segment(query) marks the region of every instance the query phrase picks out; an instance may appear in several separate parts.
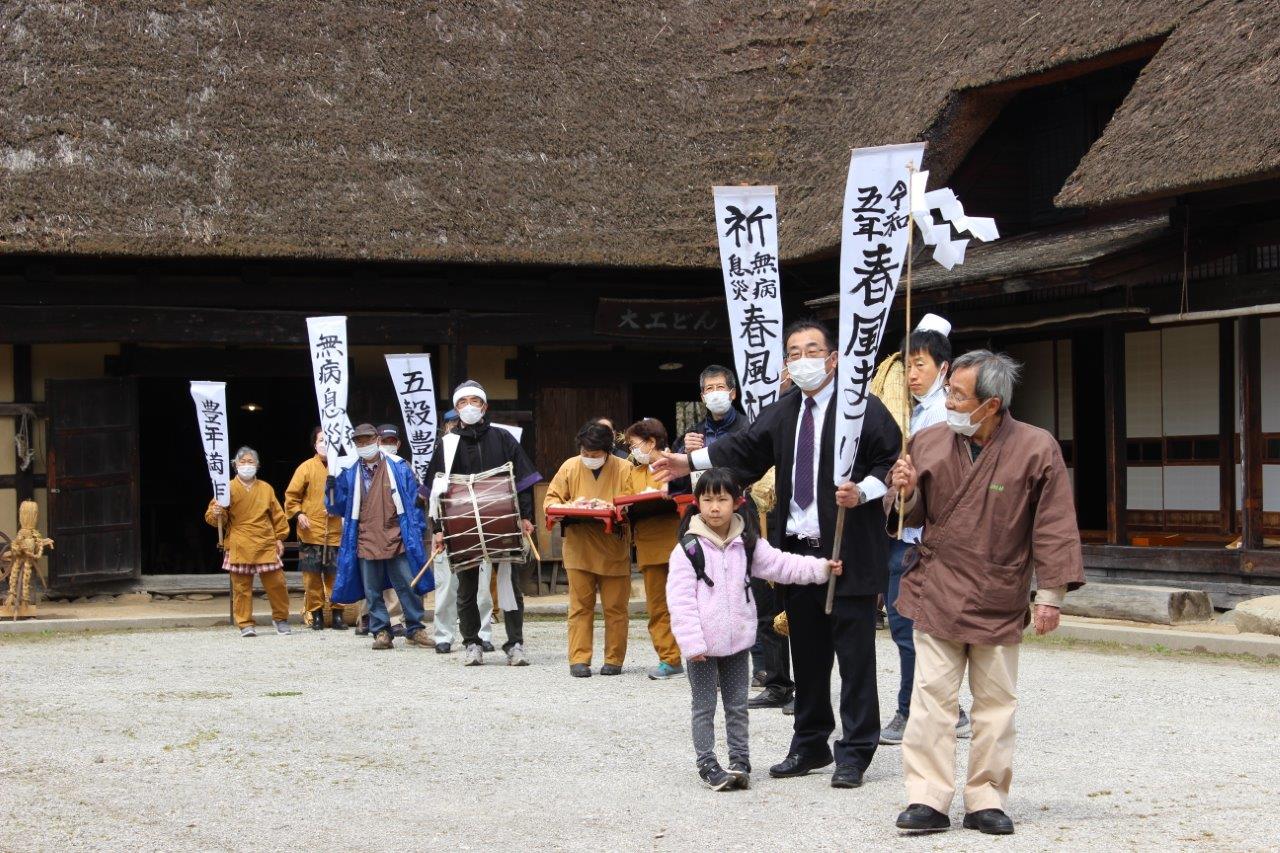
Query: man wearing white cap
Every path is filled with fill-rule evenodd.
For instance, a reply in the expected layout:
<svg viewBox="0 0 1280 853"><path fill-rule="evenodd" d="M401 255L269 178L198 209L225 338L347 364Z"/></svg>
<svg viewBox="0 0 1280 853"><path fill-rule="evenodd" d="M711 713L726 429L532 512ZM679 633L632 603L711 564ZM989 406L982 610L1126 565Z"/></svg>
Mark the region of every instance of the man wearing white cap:
<svg viewBox="0 0 1280 853"><path fill-rule="evenodd" d="M420 491L421 497L431 506L431 492L438 475L482 473L512 463L522 534L533 534L533 485L542 479L513 434L502 428L493 428L486 416L488 405L486 392L478 382L468 380L459 385L451 398L462 425L442 439ZM498 600L503 612L507 641L503 647L509 666L524 666L529 664L523 648L523 599L517 574L508 560L498 563ZM464 646L464 666L474 666L484 663L478 595L481 570L461 571L456 577L458 615ZM443 548L444 538L437 519L433 518L434 533L433 548Z"/></svg>
<svg viewBox="0 0 1280 853"><path fill-rule="evenodd" d="M947 422L945 389L951 356L951 347L948 337L952 324L936 314L930 313L924 316L910 336L906 372L913 403L909 425L909 436L929 427ZM889 579L885 602L891 636L898 648L900 661L900 683L895 717L881 732L880 744L901 745L909 713L915 665L915 652L912 621L899 613L895 607L906 558L920 540L921 528L905 528L901 540L891 540L889 563ZM961 708L957 725L957 735L962 738L971 735L971 725L965 712Z"/></svg>

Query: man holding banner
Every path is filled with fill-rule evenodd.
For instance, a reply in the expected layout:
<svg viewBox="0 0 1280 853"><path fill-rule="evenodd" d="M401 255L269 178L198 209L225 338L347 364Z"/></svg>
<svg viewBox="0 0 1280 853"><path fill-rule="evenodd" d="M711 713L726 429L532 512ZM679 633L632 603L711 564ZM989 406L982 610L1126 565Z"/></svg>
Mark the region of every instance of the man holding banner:
<svg viewBox="0 0 1280 853"><path fill-rule="evenodd" d="M830 698L831 667L838 659L841 677L840 710L842 734L835 744L833 788L858 787L879 743L880 724L874 652L876 597L887 581L887 541L883 534L885 477L898 455L902 435L887 410L875 397L867 401L861 440L848 483L835 486L837 407L835 403L837 351L834 338L820 322L802 321L790 325L784 334L787 369L796 387L762 411L750 428L688 455L669 453L654 464L662 480L713 467L728 467L743 483L757 480L771 467L776 467L776 504L767 524L770 544L789 552L843 560L845 568L838 580L832 613L824 613L824 587L780 586L790 627L796 696L794 732L787 758L769 770L774 778L799 777L833 762L830 740L835 724ZM837 504L848 508L840 542L836 542Z"/></svg>

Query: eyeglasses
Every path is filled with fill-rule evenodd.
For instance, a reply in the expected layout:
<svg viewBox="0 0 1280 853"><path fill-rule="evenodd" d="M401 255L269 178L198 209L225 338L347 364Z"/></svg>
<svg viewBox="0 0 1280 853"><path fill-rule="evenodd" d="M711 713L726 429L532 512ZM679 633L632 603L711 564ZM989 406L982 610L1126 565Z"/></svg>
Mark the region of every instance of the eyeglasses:
<svg viewBox="0 0 1280 853"><path fill-rule="evenodd" d="M803 351L795 350L789 351L786 355L786 362L790 363L801 358L819 358L823 357L829 353L829 349L812 346Z"/></svg>
<svg viewBox="0 0 1280 853"><path fill-rule="evenodd" d="M946 400L955 403L962 403L970 401L976 401L978 398L970 396L961 396L954 392L949 384L943 386Z"/></svg>

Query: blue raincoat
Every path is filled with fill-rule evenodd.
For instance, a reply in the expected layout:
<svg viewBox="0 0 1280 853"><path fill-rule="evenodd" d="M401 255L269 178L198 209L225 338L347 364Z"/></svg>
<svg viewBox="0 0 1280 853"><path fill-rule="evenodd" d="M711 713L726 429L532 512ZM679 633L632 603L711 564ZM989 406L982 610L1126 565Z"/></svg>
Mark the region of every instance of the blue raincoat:
<svg viewBox="0 0 1280 853"><path fill-rule="evenodd" d="M331 488L326 489L325 505L328 513L344 518L344 527L337 560L337 573L331 597L335 604L352 604L366 599L357 553L360 494L357 479L361 462L357 461L333 479ZM415 575L426 562L427 557L424 546L425 514L414 502L418 489L418 483L410 465L399 458L383 454L381 462L389 466L393 502L397 509L405 554ZM415 587L415 592L424 595L435 589L434 573L429 567Z"/></svg>

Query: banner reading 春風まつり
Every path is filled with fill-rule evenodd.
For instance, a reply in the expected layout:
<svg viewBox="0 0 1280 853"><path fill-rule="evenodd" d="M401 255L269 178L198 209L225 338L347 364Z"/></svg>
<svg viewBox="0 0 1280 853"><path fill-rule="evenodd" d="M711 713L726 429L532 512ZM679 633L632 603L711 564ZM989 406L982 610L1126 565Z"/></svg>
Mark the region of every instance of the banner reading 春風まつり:
<svg viewBox="0 0 1280 853"><path fill-rule="evenodd" d="M230 506L229 488L231 464L229 457L228 421L225 399L225 383L210 381L190 381L190 392L195 404L201 441L215 501L223 507Z"/></svg>
<svg viewBox="0 0 1280 853"><path fill-rule="evenodd" d="M776 197L776 187L735 187L719 186L713 188L717 230L736 371L739 379L743 407L749 421L753 421L761 409L777 399L783 355Z"/></svg>
<svg viewBox="0 0 1280 853"><path fill-rule="evenodd" d="M853 150L844 198L839 276L840 295L839 304L836 449L835 482L839 485L850 480L861 437L864 416L877 354L882 340L906 254L911 218L911 175L919 169L924 147L923 142Z"/></svg>
<svg viewBox="0 0 1280 853"><path fill-rule="evenodd" d="M329 472L332 477L356 460L352 438L353 428L347 412L349 369L346 323L346 316L307 317L310 351L321 427L325 438Z"/></svg>
<svg viewBox="0 0 1280 853"><path fill-rule="evenodd" d="M405 429L405 442L411 455L411 464L419 482L425 482L436 445L437 416L434 384L429 354L387 354L385 358L400 405Z"/></svg>

